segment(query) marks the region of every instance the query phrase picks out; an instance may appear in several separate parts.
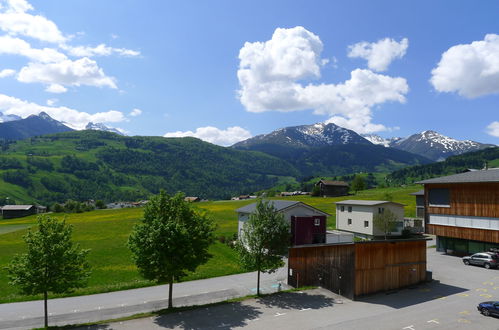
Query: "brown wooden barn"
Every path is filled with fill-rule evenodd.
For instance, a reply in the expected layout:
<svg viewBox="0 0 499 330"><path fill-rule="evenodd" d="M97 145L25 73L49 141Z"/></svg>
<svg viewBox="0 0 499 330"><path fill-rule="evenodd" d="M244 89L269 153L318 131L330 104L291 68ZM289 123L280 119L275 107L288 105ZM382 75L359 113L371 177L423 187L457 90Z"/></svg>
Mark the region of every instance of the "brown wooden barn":
<svg viewBox="0 0 499 330"><path fill-rule="evenodd" d="M486 170L478 170L437 178L425 180L418 183L424 184L425 225L427 233L437 235L437 250L458 254L466 254L486 251L492 248L499 248L499 169L490 169Z"/></svg>
<svg viewBox="0 0 499 330"><path fill-rule="evenodd" d="M288 264L288 284L294 287L305 286L320 286L346 297L352 299L369 294L401 288L426 281L426 239L410 239L404 240L370 241L341 244L330 244L311 246L301 246L290 248Z"/></svg>
<svg viewBox="0 0 499 330"><path fill-rule="evenodd" d="M349 194L349 184L343 181L338 181L320 180L314 185L319 187L320 189L320 194L321 196L330 197L345 196Z"/></svg>
<svg viewBox="0 0 499 330"><path fill-rule="evenodd" d="M7 219L14 218L23 217L39 213L43 213L46 212L46 207L41 206L29 205L6 205L2 207L1 206L2 215L3 219Z"/></svg>

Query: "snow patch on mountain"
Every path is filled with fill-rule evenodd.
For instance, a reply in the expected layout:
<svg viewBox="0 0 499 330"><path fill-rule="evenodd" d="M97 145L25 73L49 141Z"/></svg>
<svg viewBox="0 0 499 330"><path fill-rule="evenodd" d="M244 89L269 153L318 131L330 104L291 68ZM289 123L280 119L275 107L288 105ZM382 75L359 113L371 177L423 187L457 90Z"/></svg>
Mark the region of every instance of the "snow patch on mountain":
<svg viewBox="0 0 499 330"><path fill-rule="evenodd" d="M21 120L22 118L22 117L15 115L7 115L0 112L0 123L8 122L10 121Z"/></svg>
<svg viewBox="0 0 499 330"><path fill-rule="evenodd" d="M124 136L126 135L124 132L119 129L115 128L109 127L101 123L94 123L90 122L86 125L85 129L88 130L97 130L111 132Z"/></svg>

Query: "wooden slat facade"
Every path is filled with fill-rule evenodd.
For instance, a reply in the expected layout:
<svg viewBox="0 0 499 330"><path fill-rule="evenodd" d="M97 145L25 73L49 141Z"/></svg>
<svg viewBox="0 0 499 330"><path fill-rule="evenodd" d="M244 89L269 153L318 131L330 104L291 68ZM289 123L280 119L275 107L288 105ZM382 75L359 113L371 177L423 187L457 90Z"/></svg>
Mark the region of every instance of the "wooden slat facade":
<svg viewBox="0 0 499 330"><path fill-rule="evenodd" d="M426 240L391 240L389 241L381 241L359 242L347 244L332 244L328 245L295 247L290 249L288 263L290 271L288 275L288 284L295 286L318 285L352 299L364 295L382 291L391 290L411 285L425 281L426 277Z"/></svg>
<svg viewBox="0 0 499 330"><path fill-rule="evenodd" d="M425 184L425 192L426 214L437 214L454 215L467 216L486 217L499 218L499 183L468 183L464 184ZM445 188L450 189L450 207L433 207L429 206L428 190L434 188Z"/></svg>
<svg viewBox="0 0 499 330"><path fill-rule="evenodd" d="M439 236L456 238L477 241L493 243L499 243L499 230L492 230L473 228L459 227L427 224L427 233Z"/></svg>

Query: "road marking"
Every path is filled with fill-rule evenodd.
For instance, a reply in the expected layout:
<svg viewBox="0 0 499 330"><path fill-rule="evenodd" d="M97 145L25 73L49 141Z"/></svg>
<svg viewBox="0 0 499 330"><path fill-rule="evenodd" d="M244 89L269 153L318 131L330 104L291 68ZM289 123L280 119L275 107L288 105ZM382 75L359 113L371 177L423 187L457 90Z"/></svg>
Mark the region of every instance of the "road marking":
<svg viewBox="0 0 499 330"><path fill-rule="evenodd" d="M492 285L493 287L494 283L493 282L487 281L482 283L484 285Z"/></svg>
<svg viewBox="0 0 499 330"><path fill-rule="evenodd" d="M466 319L460 318L459 320L458 318L458 322L463 323L472 323L470 321Z"/></svg>
<svg viewBox="0 0 499 330"><path fill-rule="evenodd" d="M475 291L479 292L477 291L488 292L488 290L484 288L479 288L475 290Z"/></svg>
<svg viewBox="0 0 499 330"><path fill-rule="evenodd" d="M458 312L461 314L465 315L469 315L470 313L470 312L466 310L464 311Z"/></svg>
<svg viewBox="0 0 499 330"><path fill-rule="evenodd" d="M492 295L488 294L480 294L480 296L487 298L492 298Z"/></svg>
<svg viewBox="0 0 499 330"><path fill-rule="evenodd" d="M276 312L276 314L274 316L276 317L286 315L286 313L282 313Z"/></svg>
<svg viewBox="0 0 499 330"><path fill-rule="evenodd" d="M457 295L464 297L468 297L470 295L465 293L461 293Z"/></svg>
<svg viewBox="0 0 499 330"><path fill-rule="evenodd" d="M414 325L412 325L402 328L403 329L415 330Z"/></svg>
<svg viewBox="0 0 499 330"><path fill-rule="evenodd" d="M432 323L441 324L437 321L439 320L433 319L426 322L428 323Z"/></svg>
<svg viewBox="0 0 499 330"><path fill-rule="evenodd" d="M299 310L300 312L303 311L307 311L311 309L312 308L303 308Z"/></svg>

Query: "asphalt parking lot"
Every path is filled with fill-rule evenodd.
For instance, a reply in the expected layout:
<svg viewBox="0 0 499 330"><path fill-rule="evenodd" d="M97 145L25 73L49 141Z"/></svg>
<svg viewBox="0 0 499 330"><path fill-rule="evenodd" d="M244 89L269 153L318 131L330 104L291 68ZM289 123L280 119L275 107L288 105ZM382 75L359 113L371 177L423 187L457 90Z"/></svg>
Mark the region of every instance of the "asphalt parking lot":
<svg viewBox="0 0 499 330"><path fill-rule="evenodd" d="M499 318L482 316L476 309L477 303L488 300L499 300L499 270L464 265L460 258L441 254L432 249L428 249L428 269L433 271L434 282L401 290L396 292L377 294L355 301L344 299L326 290L318 289L303 292L287 293L236 303L226 304L179 313L170 314L156 317L100 325L89 329L156 329L163 328L186 329L228 329L244 327L251 329L396 329L410 330L431 329L499 329Z"/></svg>

